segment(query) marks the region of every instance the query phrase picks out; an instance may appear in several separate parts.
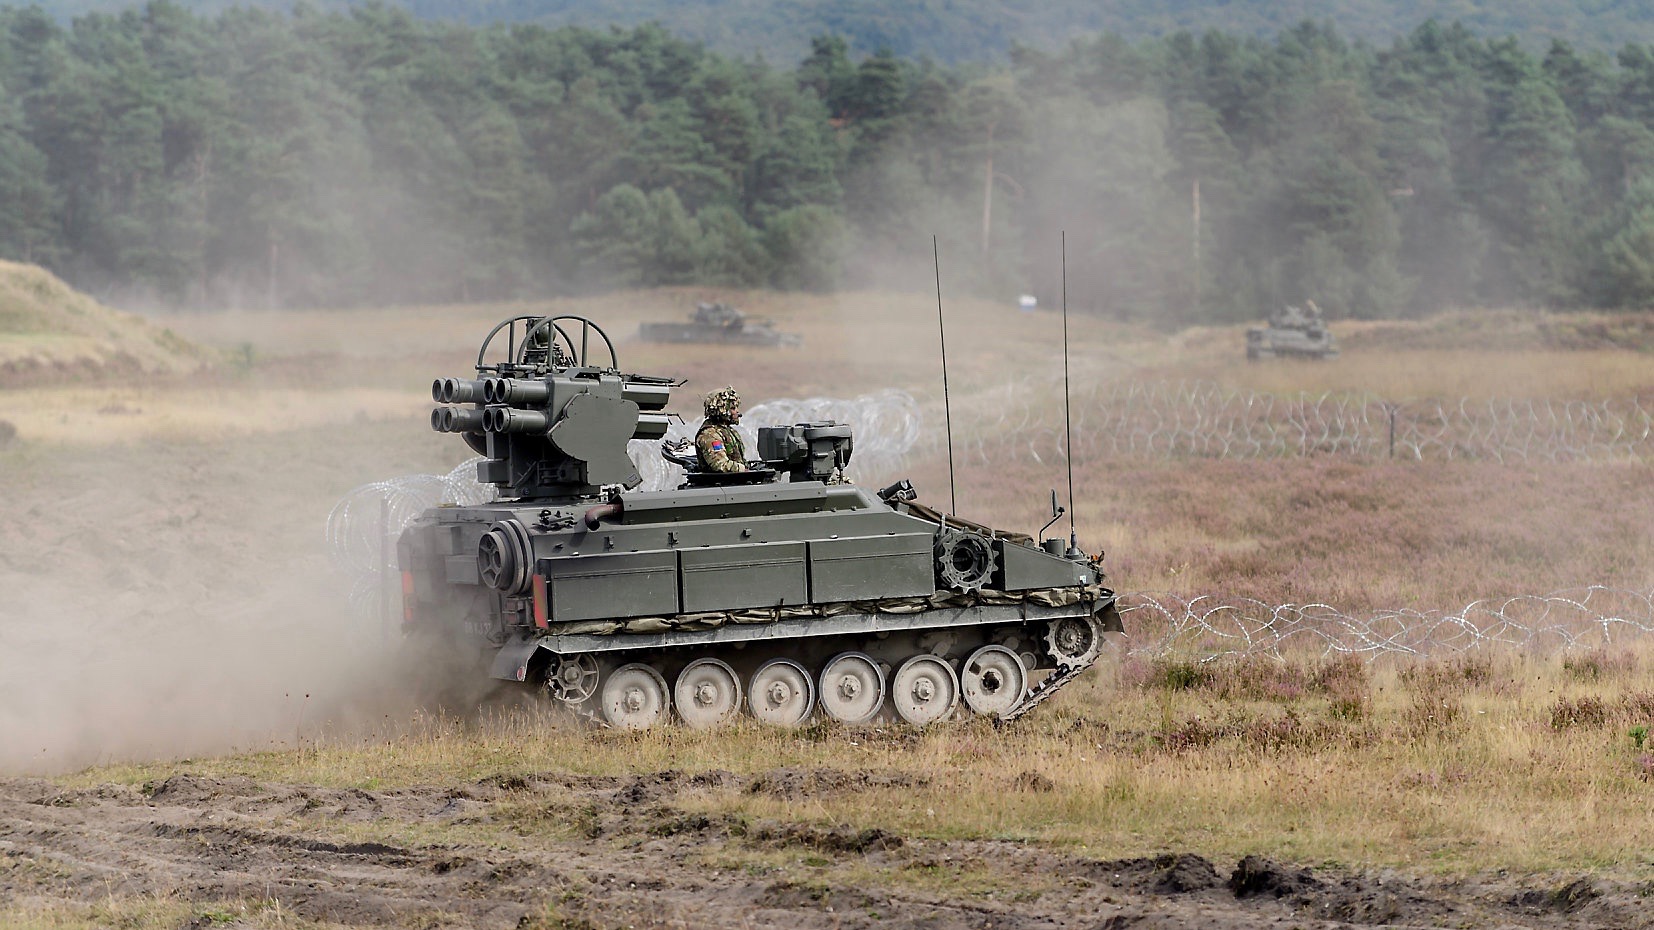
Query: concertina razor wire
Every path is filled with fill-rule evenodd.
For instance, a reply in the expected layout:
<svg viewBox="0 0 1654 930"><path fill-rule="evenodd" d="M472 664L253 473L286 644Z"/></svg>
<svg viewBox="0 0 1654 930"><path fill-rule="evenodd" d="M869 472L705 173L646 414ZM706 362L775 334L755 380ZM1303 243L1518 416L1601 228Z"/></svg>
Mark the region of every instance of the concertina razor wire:
<svg viewBox="0 0 1654 930"><path fill-rule="evenodd" d="M1207 660L1229 657L1282 657L1287 654L1354 655L1360 657L1433 657L1494 649L1520 649L1542 654L1585 648L1625 645L1654 632L1654 594L1597 585L1551 593L1478 600L1456 610L1382 609L1353 614L1326 604L1274 605L1253 599L1137 592L1122 595L1120 603L1128 634L1124 641L1126 654L1147 657L1190 653Z"/></svg>

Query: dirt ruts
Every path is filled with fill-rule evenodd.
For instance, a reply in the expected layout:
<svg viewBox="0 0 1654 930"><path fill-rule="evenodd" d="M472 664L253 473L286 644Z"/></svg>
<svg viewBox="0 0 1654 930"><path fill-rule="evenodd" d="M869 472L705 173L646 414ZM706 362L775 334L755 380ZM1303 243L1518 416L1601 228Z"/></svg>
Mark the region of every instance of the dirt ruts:
<svg viewBox="0 0 1654 930"><path fill-rule="evenodd" d="M1583 877L1439 879L1395 873L1310 869L1251 855L1235 863L1188 852L1107 861L1021 842L930 840L879 829L765 821L697 812L692 799L719 792L765 793L795 799L890 785L887 773L784 769L748 776L716 771L597 778L563 773L499 774L470 784L367 790L178 774L144 786L108 785L69 790L43 780L0 780L0 899L35 906L130 896L188 902L207 910L227 901L278 901L285 914L354 926L600 927L619 926L840 928L844 927L1007 928L1476 927L1654 927L1646 889Z"/></svg>

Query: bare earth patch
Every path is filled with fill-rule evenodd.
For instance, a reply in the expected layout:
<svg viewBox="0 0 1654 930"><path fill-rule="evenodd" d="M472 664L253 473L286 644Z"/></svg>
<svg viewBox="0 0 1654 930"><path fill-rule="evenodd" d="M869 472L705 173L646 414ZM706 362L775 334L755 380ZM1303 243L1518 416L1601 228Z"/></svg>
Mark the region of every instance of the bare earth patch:
<svg viewBox="0 0 1654 930"><path fill-rule="evenodd" d="M1110 860L1018 842L918 839L876 829L856 831L782 822L700 818L676 806L684 791L769 791L768 785L799 782L799 773L778 771L742 778L716 772L689 777L673 771L599 780L551 773L375 791L179 774L141 786L101 785L71 791L31 779L0 781L0 899L0 921L10 923L105 898L161 901L209 926L226 907L281 912L299 925L541 927L675 926L902 927L957 928L1355 926L1556 927L1648 927L1647 888L1581 876L1537 880L1491 875L1449 880L1339 868L1309 868L1253 855L1233 862L1175 850L1151 857ZM844 786L878 776L850 771L816 771L803 780ZM523 807L572 828L536 833L520 828Z"/></svg>

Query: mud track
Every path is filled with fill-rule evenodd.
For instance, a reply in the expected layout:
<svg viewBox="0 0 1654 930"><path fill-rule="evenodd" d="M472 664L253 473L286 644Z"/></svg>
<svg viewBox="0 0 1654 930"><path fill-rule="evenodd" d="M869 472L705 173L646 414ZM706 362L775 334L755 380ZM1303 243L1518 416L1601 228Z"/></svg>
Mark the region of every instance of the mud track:
<svg viewBox="0 0 1654 930"><path fill-rule="evenodd" d="M890 833L697 813L695 802L723 792L768 793L794 800L885 785L892 776L854 772L779 770L748 777L719 772L604 778L553 773L493 776L473 784L368 791L180 774L140 787L113 784L67 791L45 780L0 780L0 900L48 905L136 895L212 906L225 901L275 902L296 918L360 926L596 927L620 926L841 928L846 927L1005 928L1476 927L1654 927L1646 896L1652 889L1572 877L1526 881L1497 876L1453 881L1392 873L1313 870L1256 858L1216 861L1191 852L1109 861L1018 842L925 840Z"/></svg>

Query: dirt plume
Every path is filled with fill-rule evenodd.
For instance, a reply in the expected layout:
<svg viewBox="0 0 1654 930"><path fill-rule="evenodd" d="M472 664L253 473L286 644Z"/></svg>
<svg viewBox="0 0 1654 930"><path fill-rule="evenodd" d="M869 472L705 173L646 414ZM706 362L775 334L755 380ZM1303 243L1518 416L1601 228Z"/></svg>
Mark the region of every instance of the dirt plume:
<svg viewBox="0 0 1654 930"><path fill-rule="evenodd" d="M321 530L343 475L329 475L326 433L191 445L142 444L94 450L24 450L14 456L0 508L0 696L0 771L57 771L94 763L302 744L320 734L367 729L405 716L420 679L397 669L399 651L379 621L353 608L348 580L327 563Z"/></svg>

